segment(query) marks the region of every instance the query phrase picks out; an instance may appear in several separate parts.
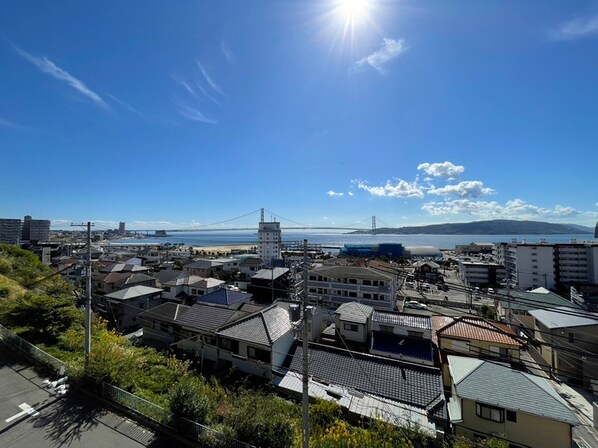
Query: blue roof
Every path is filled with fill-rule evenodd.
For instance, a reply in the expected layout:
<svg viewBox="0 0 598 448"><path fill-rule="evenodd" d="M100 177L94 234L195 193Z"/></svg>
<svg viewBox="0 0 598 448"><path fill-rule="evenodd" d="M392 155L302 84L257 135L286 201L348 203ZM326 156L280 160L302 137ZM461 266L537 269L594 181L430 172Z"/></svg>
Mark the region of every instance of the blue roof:
<svg viewBox="0 0 598 448"><path fill-rule="evenodd" d="M224 288L222 288L212 292L196 298L196 303L206 303L222 305L229 306L241 302L249 301L253 295L244 292L238 291L234 291Z"/></svg>
<svg viewBox="0 0 598 448"><path fill-rule="evenodd" d="M403 336L374 331L372 334L372 350L423 360L429 361L433 361L433 353L431 339L411 338Z"/></svg>

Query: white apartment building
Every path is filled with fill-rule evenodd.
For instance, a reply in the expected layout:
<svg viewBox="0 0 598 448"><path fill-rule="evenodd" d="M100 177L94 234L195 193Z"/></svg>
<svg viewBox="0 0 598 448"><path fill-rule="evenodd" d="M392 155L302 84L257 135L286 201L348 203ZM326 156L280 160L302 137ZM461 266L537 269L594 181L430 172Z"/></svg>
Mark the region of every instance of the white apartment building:
<svg viewBox="0 0 598 448"><path fill-rule="evenodd" d="M309 295L321 301L324 306L335 308L344 303L351 302L357 302L379 309L396 310L396 294L397 288L395 276L381 272L371 268L347 266L332 266L330 267L320 267L309 271L307 284Z"/></svg>
<svg viewBox="0 0 598 448"><path fill-rule="evenodd" d="M505 266L508 278L520 288L527 289L541 287L552 289L579 283L598 283L598 243L579 243L572 241L568 243L549 244L544 242L536 244L514 242L510 243L496 243L495 248L495 253L498 263Z"/></svg>
<svg viewBox="0 0 598 448"><path fill-rule="evenodd" d="M475 262L459 261L459 277L467 284L477 286L495 286L504 280L506 276L506 270L504 266L498 263L484 262Z"/></svg>
<svg viewBox="0 0 598 448"><path fill-rule="evenodd" d="M266 264L270 265L273 259L281 259L281 242L282 238L280 222L260 222L258 230L258 255Z"/></svg>

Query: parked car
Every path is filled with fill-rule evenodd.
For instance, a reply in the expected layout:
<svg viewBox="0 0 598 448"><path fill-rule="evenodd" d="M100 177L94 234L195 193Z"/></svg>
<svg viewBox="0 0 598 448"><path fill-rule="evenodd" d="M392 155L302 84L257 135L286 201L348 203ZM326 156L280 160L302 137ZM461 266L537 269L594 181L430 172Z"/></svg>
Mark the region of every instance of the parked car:
<svg viewBox="0 0 598 448"><path fill-rule="evenodd" d="M419 302L417 301L406 301L404 304L405 309L406 308L421 309L427 309L427 305Z"/></svg>

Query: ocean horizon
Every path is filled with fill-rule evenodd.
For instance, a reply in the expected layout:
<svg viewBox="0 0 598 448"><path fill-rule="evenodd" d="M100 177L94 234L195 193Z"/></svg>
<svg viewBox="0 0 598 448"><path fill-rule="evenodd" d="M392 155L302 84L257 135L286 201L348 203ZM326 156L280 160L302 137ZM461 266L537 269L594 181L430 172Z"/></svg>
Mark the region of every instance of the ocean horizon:
<svg viewBox="0 0 598 448"><path fill-rule="evenodd" d="M592 234L526 235L432 235L428 234L414 235L368 235L321 231L286 231L282 230L282 239L284 243L307 240L311 244L319 244L326 247L341 247L346 244L362 244L399 243L405 246L433 246L439 249L452 250L458 245L469 244L473 242L481 243L510 242L516 240L517 242L538 243L542 240L551 243L559 243L588 241L595 242ZM225 231L200 231L174 232L165 237L129 238L110 241L114 244L153 243L163 244L168 243L199 247L237 245L257 245L257 232L244 230L240 231L229 230Z"/></svg>

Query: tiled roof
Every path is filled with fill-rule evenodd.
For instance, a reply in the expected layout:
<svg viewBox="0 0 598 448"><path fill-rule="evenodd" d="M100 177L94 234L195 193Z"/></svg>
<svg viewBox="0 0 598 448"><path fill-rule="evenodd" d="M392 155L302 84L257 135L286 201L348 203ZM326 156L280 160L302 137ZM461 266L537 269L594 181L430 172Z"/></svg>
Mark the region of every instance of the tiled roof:
<svg viewBox="0 0 598 448"><path fill-rule="evenodd" d="M224 288L222 288L212 292L196 298L196 301L199 302L216 304L227 305L232 305L243 301L247 301L251 299L252 295L245 292L238 291L234 291Z"/></svg>
<svg viewBox="0 0 598 448"><path fill-rule="evenodd" d="M497 363L449 355L448 359L450 372L453 379L458 397L478 401L490 405L523 412L574 425L578 424L578 420L565 402L544 378L511 369Z"/></svg>
<svg viewBox="0 0 598 448"><path fill-rule="evenodd" d="M593 326L598 325L598 313L594 313L569 307L558 307L551 309L533 310L529 312L535 319L550 329L567 328L582 326Z"/></svg>
<svg viewBox="0 0 598 448"><path fill-rule="evenodd" d="M221 266L224 264L223 263L215 260L205 259L201 259L203 260L198 260L187 264L182 267L185 269L209 269L213 267Z"/></svg>
<svg viewBox="0 0 598 448"><path fill-rule="evenodd" d="M121 300L127 300L147 295L160 293L163 291L162 289L144 286L139 285L137 286L133 286L105 295L106 298Z"/></svg>
<svg viewBox="0 0 598 448"><path fill-rule="evenodd" d="M291 326L288 311L281 307L274 305L258 313L247 317L225 327L218 332L219 335L245 341L259 344L269 346L275 341L291 330Z"/></svg>
<svg viewBox="0 0 598 448"><path fill-rule="evenodd" d="M400 313L380 311L375 311L373 317L373 321L383 324L391 324L420 329L431 329L432 327L431 318L428 316Z"/></svg>
<svg viewBox="0 0 598 448"><path fill-rule="evenodd" d="M128 272L110 272L110 273L100 276L96 277L95 281L100 281L106 284L110 284L115 283L124 279L126 279L132 275L134 275L132 273Z"/></svg>
<svg viewBox="0 0 598 448"><path fill-rule="evenodd" d="M164 284L173 280L179 277L186 276L188 275L179 270L171 269L169 270L164 270L158 271L155 275L156 279L160 284Z"/></svg>
<svg viewBox="0 0 598 448"><path fill-rule="evenodd" d="M168 302L158 306L145 311L139 314L139 317L149 319L164 321L173 322L184 315L191 307L183 305Z"/></svg>
<svg viewBox="0 0 598 448"><path fill-rule="evenodd" d="M460 316L440 328L436 328L437 337L449 337L470 340L474 340L504 344L519 346L523 345L516 337L515 333L507 327L497 325L492 322L479 318L464 316Z"/></svg>
<svg viewBox="0 0 598 448"><path fill-rule="evenodd" d="M438 368L425 366L331 347L317 344L310 344L308 354L310 376L320 381L337 384L360 391L376 395L416 406L437 417L446 418L446 408L441 373ZM297 372L302 372L302 347L297 345L290 365L290 369Z"/></svg>
<svg viewBox="0 0 598 448"><path fill-rule="evenodd" d="M219 286L223 285L227 282L217 279L213 278L200 278L199 276L200 280L192 282L190 277L188 285L196 288L205 289L213 288ZM192 277L196 277L198 276L190 276Z"/></svg>
<svg viewBox="0 0 598 448"><path fill-rule="evenodd" d="M241 316L245 316L245 313L239 313L235 310L224 307L217 306L206 304L193 304L190 308L183 316L177 319L177 323L186 327L189 327L201 330L214 331Z"/></svg>
<svg viewBox="0 0 598 448"><path fill-rule="evenodd" d="M399 335L385 333L374 331L372 333L372 350L390 353L395 355L404 356L427 361L433 361L433 355L431 339L411 338Z"/></svg>
<svg viewBox="0 0 598 448"><path fill-rule="evenodd" d="M345 321L365 324L372 315L374 311L373 307L356 302L348 302L341 305L336 309L335 314L339 314L339 319Z"/></svg>
<svg viewBox="0 0 598 448"><path fill-rule="evenodd" d="M155 281L155 278L146 274L142 273L135 273L130 275L124 279L118 281L115 283L122 285L122 286L126 285L139 283L151 281Z"/></svg>

